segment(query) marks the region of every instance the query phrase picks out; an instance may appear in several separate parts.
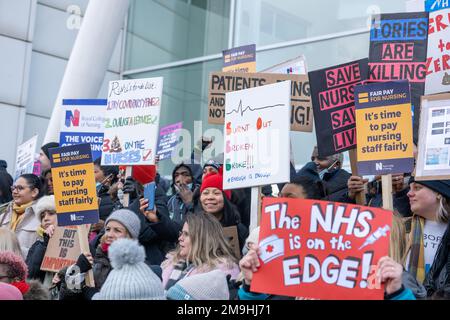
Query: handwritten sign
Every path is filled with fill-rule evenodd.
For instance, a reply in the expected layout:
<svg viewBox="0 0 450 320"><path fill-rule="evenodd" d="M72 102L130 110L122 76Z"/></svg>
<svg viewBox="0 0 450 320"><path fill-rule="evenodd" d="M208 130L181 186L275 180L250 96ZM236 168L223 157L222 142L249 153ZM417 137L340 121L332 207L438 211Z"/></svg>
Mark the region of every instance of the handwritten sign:
<svg viewBox="0 0 450 320"><path fill-rule="evenodd" d="M16 161L15 167L14 180L16 180L20 175L25 174L33 173L35 157L35 153L37 142L38 135L33 136L33 137L22 144L17 148Z"/></svg>
<svg viewBox="0 0 450 320"><path fill-rule="evenodd" d="M60 146L69 146L84 143L88 143L91 145L92 155L94 160L101 157L101 152L103 144L104 116L106 109L107 100L103 99L78 99L76 100L64 99L62 105L64 118L61 119L60 134Z"/></svg>
<svg viewBox="0 0 450 320"><path fill-rule="evenodd" d="M414 162L412 132L410 87L408 81L377 83L365 85L359 85L355 87L356 106L357 146L358 173L362 175L377 175L412 172Z"/></svg>
<svg viewBox="0 0 450 320"><path fill-rule="evenodd" d="M415 180L427 180L450 179L450 94L446 93L422 97L422 107L420 119L419 133L418 154L415 175Z"/></svg>
<svg viewBox="0 0 450 320"><path fill-rule="evenodd" d="M403 80L408 80L411 85L411 102L413 106L414 115L414 132L418 132L419 117L420 111L420 97L424 94L427 69L427 64L428 12L416 12L414 13L402 13L374 15L372 19L370 42L368 80L381 82Z"/></svg>
<svg viewBox="0 0 450 320"><path fill-rule="evenodd" d="M392 220L392 212L376 208L314 200L283 198L267 198L263 199L259 240L261 267L253 276L251 291L256 292L319 299L383 299L384 290L375 280L376 264L381 257L388 255L389 237Z"/></svg>
<svg viewBox="0 0 450 320"><path fill-rule="evenodd" d="M311 88L311 93L318 150L319 156L327 156L346 151L355 148L356 144L356 132L354 98L354 86L366 80L368 59L362 59L347 63L315 71L309 72L309 76Z"/></svg>
<svg viewBox="0 0 450 320"><path fill-rule="evenodd" d="M217 124L224 124L225 110L225 105L226 101L225 96L226 93L251 88L258 87L283 81L291 80L291 102L290 119L291 130L295 131L312 132L312 127L313 117L309 81L307 75L297 75L289 74L289 75L265 73L254 73L250 74L240 73L231 73L215 72L210 74L209 84L208 107L208 123Z"/></svg>
<svg viewBox="0 0 450 320"><path fill-rule="evenodd" d="M57 227L52 237L50 238L44 258L40 269L44 271L57 272L63 268L75 264L81 252L78 236L77 227ZM90 225L84 226L88 229Z"/></svg>
<svg viewBox="0 0 450 320"><path fill-rule="evenodd" d="M160 114L162 95L163 77L143 79L112 81L109 84L108 102L105 114L104 133L104 142L102 152L102 165L151 165L155 163L155 159L159 129Z"/></svg>
<svg viewBox="0 0 450 320"><path fill-rule="evenodd" d="M233 48L228 50L223 50L223 65L222 72L231 72L252 73L256 72L256 45L252 44Z"/></svg>
<svg viewBox="0 0 450 320"><path fill-rule="evenodd" d="M289 181L289 114L291 81L285 81L279 83L227 93L226 98L224 137L224 189L231 189L258 186Z"/></svg>
<svg viewBox="0 0 450 320"><path fill-rule="evenodd" d="M89 143L70 146L50 149L50 158L56 209L57 213L58 226L67 226L97 223L99 219L97 198L94 173L94 167Z"/></svg>
<svg viewBox="0 0 450 320"><path fill-rule="evenodd" d="M158 146L157 151L157 155L159 155L159 159L160 161L171 158L172 153L178 144L178 140L180 132L182 128L182 121L177 123L173 124L163 127L160 129Z"/></svg>
<svg viewBox="0 0 450 320"><path fill-rule="evenodd" d="M432 94L442 92L450 91L450 11L449 2L447 1L426 0L425 5L429 14L429 28L428 35L427 58L427 74L425 84L425 94Z"/></svg>

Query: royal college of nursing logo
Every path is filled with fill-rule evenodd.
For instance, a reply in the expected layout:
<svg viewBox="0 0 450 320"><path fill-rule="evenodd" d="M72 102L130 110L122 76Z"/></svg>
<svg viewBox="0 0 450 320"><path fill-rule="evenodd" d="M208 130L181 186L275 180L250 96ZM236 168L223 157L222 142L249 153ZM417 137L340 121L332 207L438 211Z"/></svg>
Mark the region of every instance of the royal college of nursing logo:
<svg viewBox="0 0 450 320"><path fill-rule="evenodd" d="M77 127L79 126L80 118L80 112L78 109L74 109L72 113L72 110L68 110L66 111L65 120L65 126L70 128L71 124L75 127Z"/></svg>

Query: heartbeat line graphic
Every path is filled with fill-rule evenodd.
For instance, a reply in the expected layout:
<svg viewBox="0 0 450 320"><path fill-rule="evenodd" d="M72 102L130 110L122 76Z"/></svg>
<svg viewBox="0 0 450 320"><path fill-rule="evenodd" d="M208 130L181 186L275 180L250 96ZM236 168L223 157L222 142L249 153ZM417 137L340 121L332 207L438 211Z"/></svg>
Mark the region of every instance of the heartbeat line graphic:
<svg viewBox="0 0 450 320"><path fill-rule="evenodd" d="M227 113L225 114L228 115L229 115L233 113L240 113L242 117L244 113L249 110L249 111L253 111L265 109L279 107L279 106L283 106L286 104L278 104L261 107L253 108L250 106L248 106L244 109L242 109L242 100L240 100L239 105L237 109L234 109Z"/></svg>

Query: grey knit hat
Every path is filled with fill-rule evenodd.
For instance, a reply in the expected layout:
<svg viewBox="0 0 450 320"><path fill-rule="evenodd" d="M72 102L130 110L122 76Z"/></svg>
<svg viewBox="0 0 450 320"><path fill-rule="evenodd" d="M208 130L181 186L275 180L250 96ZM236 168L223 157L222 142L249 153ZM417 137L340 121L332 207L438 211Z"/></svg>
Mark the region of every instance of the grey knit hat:
<svg viewBox="0 0 450 320"><path fill-rule="evenodd" d="M174 300L229 300L229 292L226 274L219 270L214 270L209 272L194 275L184 278L171 287L167 292L167 299Z"/></svg>
<svg viewBox="0 0 450 320"><path fill-rule="evenodd" d="M132 211L127 209L121 209L111 213L111 215L107 218L105 222L105 226L107 226L109 221L113 220L118 222L122 224L126 228L130 235L134 239L138 239L141 227L141 223L139 219L136 214Z"/></svg>
<svg viewBox="0 0 450 320"><path fill-rule="evenodd" d="M103 285L99 293L95 294L92 299L95 300L165 300L164 289L161 281L158 277L145 262L145 252L143 247L135 240L123 238L117 240L112 243L108 251L108 255L113 268Z"/></svg>

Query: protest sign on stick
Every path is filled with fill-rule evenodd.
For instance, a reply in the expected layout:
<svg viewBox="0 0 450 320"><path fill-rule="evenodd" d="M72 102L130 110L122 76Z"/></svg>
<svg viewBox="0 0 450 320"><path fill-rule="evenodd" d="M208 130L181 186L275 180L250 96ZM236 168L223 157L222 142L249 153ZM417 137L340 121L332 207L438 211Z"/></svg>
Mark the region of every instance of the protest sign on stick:
<svg viewBox="0 0 450 320"><path fill-rule="evenodd" d="M450 10L449 1L424 0L426 9L429 13L429 26L427 52L427 72L425 84L425 94L428 95L443 92L450 91Z"/></svg>
<svg viewBox="0 0 450 320"><path fill-rule="evenodd" d="M94 173L94 168L90 144L80 144L71 146L55 148L50 149L50 158L58 225L59 226L65 226L89 224L97 223L99 219L98 206Z"/></svg>
<svg viewBox="0 0 450 320"><path fill-rule="evenodd" d="M223 65L222 72L231 72L252 73L256 72L256 44L248 45L237 47L223 51Z"/></svg>
<svg viewBox="0 0 450 320"><path fill-rule="evenodd" d="M415 176L415 180L427 180L450 179L450 92L444 94L440 94L425 96L422 97L422 104L419 131L418 152Z"/></svg>
<svg viewBox="0 0 450 320"><path fill-rule="evenodd" d="M20 175L25 174L33 173L34 169L35 153L37 141L38 136L36 135L30 139L18 146L17 150L15 168L14 177L15 181Z"/></svg>
<svg viewBox="0 0 450 320"><path fill-rule="evenodd" d="M159 161L171 158L172 153L177 145L180 132L182 128L182 121L177 123L165 126L160 129L159 139L158 143L157 154L159 157Z"/></svg>
<svg viewBox="0 0 450 320"><path fill-rule="evenodd" d="M224 137L224 189L230 189L252 187L258 187L269 184L287 182L290 178L289 156L290 152L289 137L289 127L290 95L291 84L289 80L279 83L227 93L226 97ZM252 192L252 198L251 227L255 227L257 222L258 195L260 191L256 188Z"/></svg>
<svg viewBox="0 0 450 320"><path fill-rule="evenodd" d="M412 172L414 160L413 153L412 122L409 85L407 81L399 81L395 82L377 83L355 86L357 138L357 151L358 171L359 175L377 175Z"/></svg>
<svg viewBox="0 0 450 320"><path fill-rule="evenodd" d="M314 113L314 118L317 141L318 152L319 156L324 157L356 148L356 143L355 106L354 87L367 79L367 67L368 59L362 59L347 63L315 71L309 72L309 77L311 89L311 96Z"/></svg>
<svg viewBox="0 0 450 320"><path fill-rule="evenodd" d="M264 198L259 238L260 258L261 267L254 273L250 291L271 294L318 299L384 299L384 287L376 281L376 266L380 258L388 255L390 231L392 222L392 212L377 208L315 200L284 198Z"/></svg>
<svg viewBox="0 0 450 320"><path fill-rule="evenodd" d="M89 143L91 146L93 160L100 158L103 144L104 126L104 116L106 109L107 100L103 99L64 99L62 105L64 117L61 119L60 132L60 140L59 142L61 147L85 143Z"/></svg>
<svg viewBox="0 0 450 320"><path fill-rule="evenodd" d="M373 16L370 37L368 80L373 81L381 82L403 80L408 80L411 85L411 101L414 112L414 124L413 129L416 134L418 130L420 107L420 97L424 94L427 69L427 63L428 21L428 12L412 12L410 13L378 14Z"/></svg>

